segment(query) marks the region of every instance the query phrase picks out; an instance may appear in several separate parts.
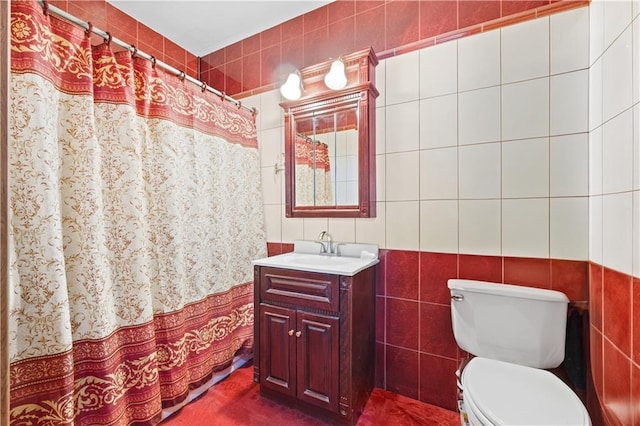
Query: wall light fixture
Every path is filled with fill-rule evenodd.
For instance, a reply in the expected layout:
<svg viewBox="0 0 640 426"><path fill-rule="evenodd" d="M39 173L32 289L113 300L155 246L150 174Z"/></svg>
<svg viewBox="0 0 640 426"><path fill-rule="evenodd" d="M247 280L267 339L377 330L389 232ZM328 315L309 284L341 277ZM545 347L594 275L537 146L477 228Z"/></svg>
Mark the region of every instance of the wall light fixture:
<svg viewBox="0 0 640 426"><path fill-rule="evenodd" d="M339 90L345 87L347 83L347 78L345 72L345 67L344 63L342 59L338 59L332 62L330 69L326 76L324 80L327 87L333 90Z"/></svg>
<svg viewBox="0 0 640 426"><path fill-rule="evenodd" d="M290 74L289 75L285 83L282 85L280 90L282 95L289 100L296 100L300 98L303 90L302 83L302 78L300 73L297 69L296 71Z"/></svg>

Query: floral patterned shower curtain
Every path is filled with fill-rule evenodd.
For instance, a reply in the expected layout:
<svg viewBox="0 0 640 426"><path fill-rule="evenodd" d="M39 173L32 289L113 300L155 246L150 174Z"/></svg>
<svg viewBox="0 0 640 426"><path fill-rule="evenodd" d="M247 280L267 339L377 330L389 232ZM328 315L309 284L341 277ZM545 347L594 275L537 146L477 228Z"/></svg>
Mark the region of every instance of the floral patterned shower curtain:
<svg viewBox="0 0 640 426"><path fill-rule="evenodd" d="M297 135L295 146L295 168L296 190L296 206L334 205L333 188L331 174L330 158L328 145L319 141L315 141L308 137Z"/></svg>
<svg viewBox="0 0 640 426"><path fill-rule="evenodd" d="M252 115L152 66L150 62L123 52L113 53L108 44L92 47L84 30L45 13L35 1L13 1L11 7L10 187L10 417L12 425L156 424L162 409L184 400L191 389L208 381L213 371L227 366L235 354L253 348L252 260L266 255L256 131Z"/></svg>

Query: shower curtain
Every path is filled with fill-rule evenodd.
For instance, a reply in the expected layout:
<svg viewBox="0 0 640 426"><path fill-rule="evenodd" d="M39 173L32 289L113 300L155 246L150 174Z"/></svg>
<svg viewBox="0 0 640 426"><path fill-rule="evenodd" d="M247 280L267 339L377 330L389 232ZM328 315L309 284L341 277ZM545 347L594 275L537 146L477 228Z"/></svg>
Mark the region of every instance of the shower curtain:
<svg viewBox="0 0 640 426"><path fill-rule="evenodd" d="M9 188L10 206L10 419L12 425L98 425L157 424L163 409L184 401L190 390L207 382L213 372L227 366L235 355L253 347L253 312L252 259L266 256L256 131L251 114L126 52L113 53L108 43L93 47L85 30L47 14L35 1L13 1L11 7L11 60Z"/></svg>
<svg viewBox="0 0 640 426"><path fill-rule="evenodd" d="M326 143L315 141L300 134L296 135L295 152L296 206L335 205L331 175L330 158L328 146Z"/></svg>

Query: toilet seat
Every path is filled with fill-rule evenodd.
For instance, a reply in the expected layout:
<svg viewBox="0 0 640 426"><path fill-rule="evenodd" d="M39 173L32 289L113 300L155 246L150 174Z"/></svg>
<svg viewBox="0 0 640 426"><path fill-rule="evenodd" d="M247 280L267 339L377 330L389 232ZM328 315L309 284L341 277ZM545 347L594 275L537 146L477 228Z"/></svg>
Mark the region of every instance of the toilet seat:
<svg viewBox="0 0 640 426"><path fill-rule="evenodd" d="M590 419L584 406L575 393L555 375L547 371L480 357L476 357L467 364L462 373L463 397L466 405L480 421L496 425L590 425Z"/></svg>

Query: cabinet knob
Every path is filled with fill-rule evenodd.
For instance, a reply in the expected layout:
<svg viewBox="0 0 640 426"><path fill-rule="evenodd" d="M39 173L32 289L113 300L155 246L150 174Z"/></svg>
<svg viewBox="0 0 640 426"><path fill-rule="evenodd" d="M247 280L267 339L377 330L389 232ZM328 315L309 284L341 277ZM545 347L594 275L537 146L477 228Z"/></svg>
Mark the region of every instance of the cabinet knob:
<svg viewBox="0 0 640 426"><path fill-rule="evenodd" d="M293 336L294 332L294 330L292 329L288 331L288 335L291 336Z"/></svg>
<svg viewBox="0 0 640 426"><path fill-rule="evenodd" d="M296 332L295 333L296 337L300 337L302 333L300 332L302 331L298 331Z"/></svg>

